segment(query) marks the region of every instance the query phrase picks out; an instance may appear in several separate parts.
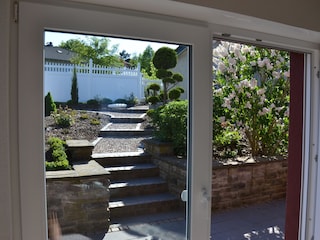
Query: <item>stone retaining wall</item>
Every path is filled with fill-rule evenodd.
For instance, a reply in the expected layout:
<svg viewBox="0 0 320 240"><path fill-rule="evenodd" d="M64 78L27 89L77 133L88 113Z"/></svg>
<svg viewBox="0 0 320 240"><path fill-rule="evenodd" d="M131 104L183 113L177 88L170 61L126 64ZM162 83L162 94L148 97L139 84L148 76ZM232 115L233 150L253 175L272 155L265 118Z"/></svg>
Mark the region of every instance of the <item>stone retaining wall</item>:
<svg viewBox="0 0 320 240"><path fill-rule="evenodd" d="M277 199L285 198L286 194L287 176L287 160L262 160L258 162L244 163L238 163L234 165L229 164L225 165L214 164L212 171L212 210L214 211L226 209L248 205L248 204L264 202ZM186 187L186 161L182 159L177 159L173 157L163 157L154 157L154 163L160 167L160 171L161 177L168 181L170 192L179 197L181 193Z"/></svg>
<svg viewBox="0 0 320 240"><path fill-rule="evenodd" d="M87 163L74 165L74 170L66 171L50 171L46 172L46 181L47 199L48 215L49 217L51 212L56 212L63 233L82 233L80 234L92 233L107 232L109 228L109 193L109 186L108 173L99 164L94 161L90 161Z"/></svg>

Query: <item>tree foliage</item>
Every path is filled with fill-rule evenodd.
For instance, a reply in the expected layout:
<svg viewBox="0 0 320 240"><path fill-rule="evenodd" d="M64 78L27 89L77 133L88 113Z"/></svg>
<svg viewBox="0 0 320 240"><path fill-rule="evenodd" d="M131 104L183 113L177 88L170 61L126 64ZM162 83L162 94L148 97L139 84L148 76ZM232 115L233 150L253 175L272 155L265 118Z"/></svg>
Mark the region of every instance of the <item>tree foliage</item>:
<svg viewBox="0 0 320 240"><path fill-rule="evenodd" d="M213 111L213 127L214 142L225 131L239 131L243 132L251 148L251 152L253 156L262 155L283 155L287 153L288 141L289 107L289 82L290 78L289 63L290 60L288 52L278 50L262 48L226 42L222 42L214 51L214 73L215 77L213 83L214 88L213 101L214 106Z"/></svg>
<svg viewBox="0 0 320 240"><path fill-rule="evenodd" d="M139 55L138 60L139 61L141 65L141 69L145 71L145 72L149 77L153 75L152 68L153 68L152 64L152 60L154 55L154 51L150 45L148 45L145 50L144 50L142 54Z"/></svg>
<svg viewBox="0 0 320 240"><path fill-rule="evenodd" d="M105 66L122 67L123 63L119 56L116 53L119 47L116 45L109 47L110 40L108 38L92 37L87 37L86 41L83 40L73 39L61 43L59 47L75 52L77 54L73 59L72 57L72 62L76 64L87 63L89 62L89 59L92 59L94 64Z"/></svg>

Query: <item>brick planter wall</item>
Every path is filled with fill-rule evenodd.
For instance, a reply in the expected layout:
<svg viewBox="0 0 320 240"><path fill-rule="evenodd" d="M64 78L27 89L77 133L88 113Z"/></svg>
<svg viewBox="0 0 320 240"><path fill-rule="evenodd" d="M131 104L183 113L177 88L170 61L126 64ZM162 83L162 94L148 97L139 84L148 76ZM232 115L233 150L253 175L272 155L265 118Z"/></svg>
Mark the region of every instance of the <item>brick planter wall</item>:
<svg viewBox="0 0 320 240"><path fill-rule="evenodd" d="M287 160L273 160L271 161L264 161L253 163L234 165L221 166L213 168L212 185L212 210L219 210L243 206L261 202L265 202L277 199L285 198L286 194L287 176Z"/></svg>
<svg viewBox="0 0 320 240"><path fill-rule="evenodd" d="M238 163L235 165L228 164L224 165L213 164L212 175L212 210L214 211L226 209L243 206L250 204L264 202L277 199L285 198L286 194L287 176L287 159L281 160L262 160L258 162L242 163ZM186 187L186 160L176 159L176 157L154 157L153 162L159 166L161 177L165 179L168 183L170 192L179 197L181 193Z"/></svg>
<svg viewBox="0 0 320 240"><path fill-rule="evenodd" d="M84 164L74 165L74 170L66 171L52 171L46 172L46 183L47 197L48 217L52 211L57 213L59 222L63 233L82 233L80 234L92 233L107 232L109 228L109 186L108 173L98 164L94 161L90 161Z"/></svg>

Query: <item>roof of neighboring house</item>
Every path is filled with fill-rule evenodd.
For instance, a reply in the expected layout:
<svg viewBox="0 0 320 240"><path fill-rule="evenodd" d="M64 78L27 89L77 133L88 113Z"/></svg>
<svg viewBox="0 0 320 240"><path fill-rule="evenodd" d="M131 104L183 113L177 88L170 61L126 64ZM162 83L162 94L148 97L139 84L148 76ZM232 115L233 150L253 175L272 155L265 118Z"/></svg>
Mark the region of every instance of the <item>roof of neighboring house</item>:
<svg viewBox="0 0 320 240"><path fill-rule="evenodd" d="M73 52L60 47L56 47L49 44L44 47L45 53L45 58L46 60L63 61L70 62L71 58L73 58L77 54Z"/></svg>

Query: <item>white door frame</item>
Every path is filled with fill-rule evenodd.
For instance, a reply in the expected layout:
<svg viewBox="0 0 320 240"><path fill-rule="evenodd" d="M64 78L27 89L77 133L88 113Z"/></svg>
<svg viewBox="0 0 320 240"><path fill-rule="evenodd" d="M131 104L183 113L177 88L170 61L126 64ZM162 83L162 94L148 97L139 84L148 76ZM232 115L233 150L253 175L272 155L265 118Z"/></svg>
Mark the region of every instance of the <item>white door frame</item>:
<svg viewBox="0 0 320 240"><path fill-rule="evenodd" d="M190 133L191 139L189 160L190 158L192 168L188 168L189 177L188 184L189 189L188 206L189 211L188 226L188 239L208 239L210 234L211 184L211 130L211 103L211 53L206 50L211 48L210 32L205 24L200 22L186 21L157 16L147 17L142 14L138 15L118 10L103 8L89 10L81 8L75 8L63 7L33 3L20 2L19 29L19 101L19 140L20 170L22 239L46 239L46 225L45 186L43 146L43 75L41 67L43 63L43 37L45 29L54 30L76 31L91 34L96 34L164 41L171 43L178 42L184 44L191 45L192 51L191 102L190 100L191 110Z"/></svg>

